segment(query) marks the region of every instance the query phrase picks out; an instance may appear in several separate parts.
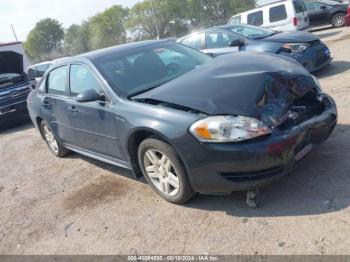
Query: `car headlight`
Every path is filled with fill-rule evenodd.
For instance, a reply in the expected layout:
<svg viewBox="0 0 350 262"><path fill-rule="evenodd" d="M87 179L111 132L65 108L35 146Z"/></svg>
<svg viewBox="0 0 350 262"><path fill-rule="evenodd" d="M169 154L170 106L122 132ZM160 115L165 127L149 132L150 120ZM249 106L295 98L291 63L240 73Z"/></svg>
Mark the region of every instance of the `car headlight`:
<svg viewBox="0 0 350 262"><path fill-rule="evenodd" d="M289 52L294 53L301 53L305 51L310 45L306 43L287 43L282 46L282 50L283 49Z"/></svg>
<svg viewBox="0 0 350 262"><path fill-rule="evenodd" d="M239 116L212 116L200 120L196 122L190 127L190 131L199 141L204 142L214 142L218 143L231 142L236 142L246 140L265 135L271 133L271 129L264 124L260 121L256 119L247 117Z"/></svg>

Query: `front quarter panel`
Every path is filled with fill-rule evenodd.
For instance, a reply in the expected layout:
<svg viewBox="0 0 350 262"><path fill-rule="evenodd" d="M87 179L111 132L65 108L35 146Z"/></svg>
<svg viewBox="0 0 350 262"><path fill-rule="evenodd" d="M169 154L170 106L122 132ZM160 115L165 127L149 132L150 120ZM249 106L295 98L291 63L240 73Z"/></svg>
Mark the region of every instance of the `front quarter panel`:
<svg viewBox="0 0 350 262"><path fill-rule="evenodd" d="M281 43L275 42L270 42L258 40L254 41L250 41L248 45L242 47L241 50L244 51L262 52L273 53L277 53L280 49L282 45Z"/></svg>
<svg viewBox="0 0 350 262"><path fill-rule="evenodd" d="M202 117L196 114L166 107L158 105L151 105L138 102L123 100L121 100L115 104L115 109L118 132L122 146L122 149L126 158L128 157L128 141L132 134L138 131L148 131L157 135L173 146L174 146L178 143L193 143L197 141L193 136L189 134L188 130L191 124Z"/></svg>

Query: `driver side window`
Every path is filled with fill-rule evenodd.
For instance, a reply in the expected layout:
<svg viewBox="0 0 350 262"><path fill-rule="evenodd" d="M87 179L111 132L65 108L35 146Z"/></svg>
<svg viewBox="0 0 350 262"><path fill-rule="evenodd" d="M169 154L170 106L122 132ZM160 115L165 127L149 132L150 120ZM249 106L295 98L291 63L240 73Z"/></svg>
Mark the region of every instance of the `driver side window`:
<svg viewBox="0 0 350 262"><path fill-rule="evenodd" d="M239 39L237 38L239 37L235 37L229 34L227 34L223 32L207 32L206 35L206 44L208 49L230 47L232 41Z"/></svg>
<svg viewBox="0 0 350 262"><path fill-rule="evenodd" d="M100 85L96 78L93 74L86 66L80 65L71 65L70 72L70 88L71 96L76 96L82 92L86 90L91 89L95 90L98 92L102 91L101 90Z"/></svg>

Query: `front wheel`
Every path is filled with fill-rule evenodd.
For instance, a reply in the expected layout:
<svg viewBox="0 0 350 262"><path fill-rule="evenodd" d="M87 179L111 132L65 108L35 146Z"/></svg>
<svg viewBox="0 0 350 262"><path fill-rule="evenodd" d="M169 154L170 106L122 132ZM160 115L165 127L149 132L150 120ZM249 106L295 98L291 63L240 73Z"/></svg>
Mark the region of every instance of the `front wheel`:
<svg viewBox="0 0 350 262"><path fill-rule="evenodd" d="M332 26L336 28L341 27L343 27L345 24L345 14L337 14L332 17L331 22Z"/></svg>
<svg viewBox="0 0 350 262"><path fill-rule="evenodd" d="M44 139L46 142L50 150L55 156L59 157L63 157L69 153L69 150L62 146L58 140L56 138L52 130L46 121L42 121L40 125L40 130Z"/></svg>
<svg viewBox="0 0 350 262"><path fill-rule="evenodd" d="M168 144L156 138L150 138L143 141L140 145L138 151L138 158L141 169L149 185L161 196L168 201L173 203L180 204L184 203L194 196L195 193L190 184L184 168L175 150Z"/></svg>

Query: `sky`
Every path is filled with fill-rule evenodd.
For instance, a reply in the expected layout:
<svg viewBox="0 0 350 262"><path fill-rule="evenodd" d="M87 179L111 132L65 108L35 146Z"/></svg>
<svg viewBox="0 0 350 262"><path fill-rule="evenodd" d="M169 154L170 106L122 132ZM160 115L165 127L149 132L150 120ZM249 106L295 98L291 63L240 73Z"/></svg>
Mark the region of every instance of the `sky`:
<svg viewBox="0 0 350 262"><path fill-rule="evenodd" d="M11 24L13 25L19 41L24 41L31 30L39 20L50 17L50 18L54 18L61 22L66 29L73 24L78 24L82 21L98 13L115 4L122 5L126 7L130 7L141 0L0 0L0 42L10 42L15 41L15 38L11 28Z"/></svg>

